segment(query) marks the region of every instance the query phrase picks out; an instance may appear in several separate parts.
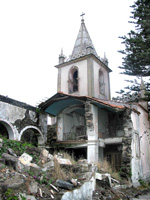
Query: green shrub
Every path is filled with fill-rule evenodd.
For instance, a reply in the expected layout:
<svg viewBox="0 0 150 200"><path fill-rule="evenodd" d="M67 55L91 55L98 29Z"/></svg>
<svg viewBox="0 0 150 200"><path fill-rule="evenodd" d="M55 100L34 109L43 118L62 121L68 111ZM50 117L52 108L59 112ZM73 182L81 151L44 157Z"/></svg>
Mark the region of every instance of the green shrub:
<svg viewBox="0 0 150 200"><path fill-rule="evenodd" d="M0 158L2 154L8 151L6 150L9 148L10 148L15 152L16 152L20 155L25 152L26 148L29 147L33 147L33 145L29 143L21 143L23 142L13 140L7 139L3 137L1 137L3 140L3 144L1 149L0 150Z"/></svg>

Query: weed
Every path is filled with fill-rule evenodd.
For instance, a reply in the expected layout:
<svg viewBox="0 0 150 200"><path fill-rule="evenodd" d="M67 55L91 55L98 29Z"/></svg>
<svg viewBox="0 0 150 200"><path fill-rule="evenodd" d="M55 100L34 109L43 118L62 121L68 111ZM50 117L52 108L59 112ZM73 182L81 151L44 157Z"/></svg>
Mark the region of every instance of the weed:
<svg viewBox="0 0 150 200"><path fill-rule="evenodd" d="M24 198L24 196L20 194L21 200L27 200L25 196Z"/></svg>
<svg viewBox="0 0 150 200"><path fill-rule="evenodd" d="M39 184L43 184L48 185L52 183L53 182L53 178L49 179L46 173L47 172L43 172L41 177L37 176L33 176L33 177Z"/></svg>
<svg viewBox="0 0 150 200"><path fill-rule="evenodd" d="M6 192L5 191L5 196L7 199L5 200L19 200L18 196L16 196L13 190L8 188Z"/></svg>
<svg viewBox="0 0 150 200"><path fill-rule="evenodd" d="M72 164L76 164L76 161L73 154L71 155L67 152L62 152L62 153L64 157L65 158L70 160Z"/></svg>
<svg viewBox="0 0 150 200"><path fill-rule="evenodd" d="M140 179L138 180L140 184L143 188L147 188L148 186L147 182L146 184L144 180Z"/></svg>
<svg viewBox="0 0 150 200"><path fill-rule="evenodd" d="M3 137L2 136L3 142L3 144L1 148L0 149L0 157L3 153L7 152L7 149L10 148L14 150L14 152L19 152L20 155L25 152L27 147L30 147L34 145L27 143L21 143L23 142L13 140L7 139Z"/></svg>
<svg viewBox="0 0 150 200"><path fill-rule="evenodd" d="M54 159L54 169L53 176L54 180L58 179L65 180L67 177L65 172L64 169L61 168L59 163L58 163L56 159Z"/></svg>

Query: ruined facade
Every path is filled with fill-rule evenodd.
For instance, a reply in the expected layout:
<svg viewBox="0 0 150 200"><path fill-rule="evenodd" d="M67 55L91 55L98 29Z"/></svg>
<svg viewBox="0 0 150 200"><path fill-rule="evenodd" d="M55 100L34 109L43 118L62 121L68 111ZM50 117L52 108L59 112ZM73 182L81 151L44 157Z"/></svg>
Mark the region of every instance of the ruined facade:
<svg viewBox="0 0 150 200"><path fill-rule="evenodd" d="M59 147L62 146L67 149L73 149L77 156L83 156L87 158L88 162L103 162L105 158L111 164L112 168L120 171L121 176L127 179L131 179L134 185L138 184L139 179L148 179L150 176L150 148L149 139L150 135L147 103L143 102L133 103L122 103L112 102L110 99L110 87L109 74L111 71L108 65L108 61L106 57L102 58L98 56L88 32L83 19L82 19L80 29L71 55L67 60L61 51L59 58L59 64L55 66L58 70L58 86L57 84L58 93L46 101L39 105L40 109L57 118L57 143Z"/></svg>
<svg viewBox="0 0 150 200"><path fill-rule="evenodd" d="M10 139L21 141L34 143L36 145L42 145L46 142L47 132L47 116L46 114L41 112L39 113L36 109L35 107L26 104L12 99L4 96L0 95L0 134Z"/></svg>

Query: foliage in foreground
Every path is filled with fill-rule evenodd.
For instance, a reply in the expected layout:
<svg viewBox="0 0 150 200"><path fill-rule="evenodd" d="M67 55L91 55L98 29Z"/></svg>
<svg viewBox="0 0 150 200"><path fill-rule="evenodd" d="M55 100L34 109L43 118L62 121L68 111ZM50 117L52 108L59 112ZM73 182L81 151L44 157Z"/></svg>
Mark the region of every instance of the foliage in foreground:
<svg viewBox="0 0 150 200"><path fill-rule="evenodd" d="M0 134L0 138L4 139L3 140L3 144L1 148L0 149L0 158L2 154L8 151L7 150L8 148L12 148L10 149L14 150L14 152L17 152L19 156L20 155L23 154L27 148L28 147L33 147L33 145L29 143L23 143L19 141L11 140L1 136Z"/></svg>

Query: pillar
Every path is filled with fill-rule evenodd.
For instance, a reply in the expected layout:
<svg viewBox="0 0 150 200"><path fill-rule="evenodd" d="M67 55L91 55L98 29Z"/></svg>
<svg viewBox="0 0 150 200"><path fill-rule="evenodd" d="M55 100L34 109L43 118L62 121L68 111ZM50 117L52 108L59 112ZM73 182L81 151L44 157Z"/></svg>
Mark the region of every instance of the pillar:
<svg viewBox="0 0 150 200"><path fill-rule="evenodd" d="M99 162L98 161L98 108L92 104L89 103L91 102L86 102L85 109L86 128L87 138L88 138L87 147L87 157L88 163L94 162L93 163Z"/></svg>

